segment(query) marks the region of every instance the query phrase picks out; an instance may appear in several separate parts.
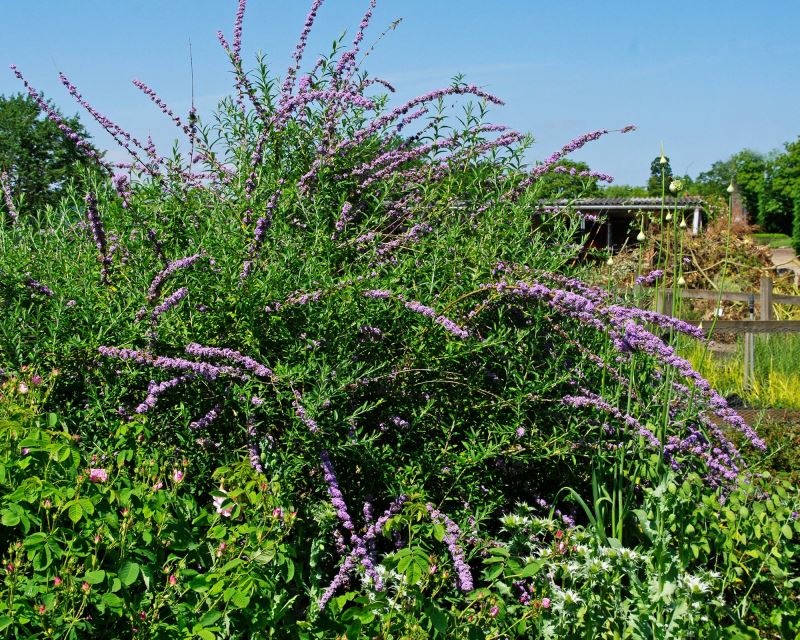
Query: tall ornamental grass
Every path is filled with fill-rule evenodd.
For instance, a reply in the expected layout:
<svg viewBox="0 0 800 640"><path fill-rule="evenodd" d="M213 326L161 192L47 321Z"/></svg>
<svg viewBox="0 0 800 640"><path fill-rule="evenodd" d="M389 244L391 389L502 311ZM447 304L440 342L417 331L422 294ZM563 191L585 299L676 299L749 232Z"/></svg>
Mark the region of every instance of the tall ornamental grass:
<svg viewBox="0 0 800 640"><path fill-rule="evenodd" d="M709 524L722 504L754 500L746 452L765 448L761 439L661 335L704 335L679 320L623 305L606 291L582 282L580 221L570 210L539 214L537 184L565 155L610 132L602 129L577 138L531 169L522 160L531 138L486 120L501 100L461 80L403 103L389 83L362 70L373 0L353 37L307 66L304 48L322 0L313 3L288 70L279 77L261 61L247 73L241 54L244 0L240 0L231 40L218 36L234 72L234 91L209 118L174 113L144 81L134 82L185 139L166 155L97 112L63 73L65 89L131 154L129 163L101 164L116 174L31 221L6 219L0 229L2 367L5 371L0 545L6 558L0 628L19 638L33 629L42 637L464 637L673 637L676 632L745 625L754 580L740 578L757 559L725 551L725 531L711 544L696 527ZM611 179L586 171L575 180ZM739 432L745 454L730 439Z"/></svg>

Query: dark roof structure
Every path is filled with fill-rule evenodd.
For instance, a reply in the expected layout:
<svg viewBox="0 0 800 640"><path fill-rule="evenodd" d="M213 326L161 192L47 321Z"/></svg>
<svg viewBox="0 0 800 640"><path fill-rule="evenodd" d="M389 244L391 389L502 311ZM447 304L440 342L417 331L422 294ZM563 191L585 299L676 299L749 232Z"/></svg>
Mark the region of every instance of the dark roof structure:
<svg viewBox="0 0 800 640"><path fill-rule="evenodd" d="M616 252L626 246L637 245L637 235L643 223L643 218L675 211L689 223L693 235L699 234L703 226L703 218L708 216L708 207L701 196L689 196L677 197L670 196L665 198L655 197L610 198L583 198L570 200L540 201L539 213L555 213L566 209L582 215L581 232L585 234L586 248L605 248Z"/></svg>
<svg viewBox="0 0 800 640"><path fill-rule="evenodd" d="M660 211L662 207L662 199L658 197L606 198L583 198L571 200L565 199L557 200L546 203L541 202L545 209L558 208L570 208L576 211L589 212L613 212L618 215L627 213L634 215L639 212L647 212ZM671 211L677 206L678 209L693 209L697 208L702 211L706 211L706 204L701 196L685 196L677 198L670 196L664 199L663 204L664 210Z"/></svg>

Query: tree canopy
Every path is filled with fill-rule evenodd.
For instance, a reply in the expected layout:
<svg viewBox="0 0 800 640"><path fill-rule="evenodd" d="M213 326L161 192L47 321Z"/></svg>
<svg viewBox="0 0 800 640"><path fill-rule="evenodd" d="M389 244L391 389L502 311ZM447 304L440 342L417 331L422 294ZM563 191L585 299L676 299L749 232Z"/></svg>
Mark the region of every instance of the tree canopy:
<svg viewBox="0 0 800 640"><path fill-rule="evenodd" d="M709 170L698 175L695 185L696 192L700 195L714 195L727 198L726 189L731 182L735 183L752 221L758 224L764 231L773 232L791 233L795 199L800 198L800 137L797 141L785 143L784 150L763 154L747 149L734 154L727 159L715 162Z"/></svg>
<svg viewBox="0 0 800 640"><path fill-rule="evenodd" d="M66 185L72 180L80 180L85 168L97 167L97 163L87 156L87 152L65 136L56 123L45 116L37 104L30 96L19 94L7 97L0 95L0 172L6 175L5 187L19 212L24 215L34 215L47 205L55 205L59 200ZM69 117L61 116L65 124L84 140L89 137L77 116ZM4 198L0 198L0 212L8 208Z"/></svg>
<svg viewBox="0 0 800 640"><path fill-rule="evenodd" d="M651 174L647 186L648 195L653 196L662 196L662 188L668 187L673 178L673 174L668 157L658 156L651 161ZM662 185L662 175L665 182ZM661 162L661 158L664 158L665 162Z"/></svg>
<svg viewBox="0 0 800 640"><path fill-rule="evenodd" d="M586 177L580 180L575 177L581 173L591 171L589 165L583 162L564 159L556 163L553 169L542 175L537 182L537 193L540 198L548 200L562 199L573 199L581 197L595 197L601 195L601 191L598 185L598 179L594 177Z"/></svg>

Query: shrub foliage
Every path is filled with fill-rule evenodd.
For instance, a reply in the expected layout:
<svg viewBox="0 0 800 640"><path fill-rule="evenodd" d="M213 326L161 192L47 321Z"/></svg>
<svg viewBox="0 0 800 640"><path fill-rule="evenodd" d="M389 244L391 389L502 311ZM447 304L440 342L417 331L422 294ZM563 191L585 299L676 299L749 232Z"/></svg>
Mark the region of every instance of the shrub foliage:
<svg viewBox="0 0 800 640"><path fill-rule="evenodd" d="M187 137L167 157L92 111L132 156L109 183L99 180L47 213L44 227L7 221L0 231L3 322L4 412L0 545L6 558L0 628L20 638L34 627L41 636L254 637L443 637L564 636L655 637L744 626L761 579L755 557L737 556L729 530L683 536L680 526L704 527L721 502L750 503L757 497L737 483L755 478L725 429L742 431L745 448L763 448L761 440L669 345L670 335L699 332L679 321L624 305L607 292L581 282L579 218L569 210L544 214L537 209L539 181L572 151L609 132L602 129L576 139L529 171L522 164L528 137L485 121L498 99L463 81L394 106L389 83L369 76L357 65L374 1L350 43L339 42L306 73L301 73L306 40L321 2L315 1L301 34L293 64L280 79L263 64L245 74L240 50L244 1L240 2L231 43L219 37L235 71L235 92L208 121L176 115L143 82L138 85ZM783 549L797 531L785 492L768 518L780 524L774 543ZM785 605L776 629L797 619L781 588L767 594ZM591 184L609 177L585 169L574 176ZM69 93L86 102L64 76Z"/></svg>

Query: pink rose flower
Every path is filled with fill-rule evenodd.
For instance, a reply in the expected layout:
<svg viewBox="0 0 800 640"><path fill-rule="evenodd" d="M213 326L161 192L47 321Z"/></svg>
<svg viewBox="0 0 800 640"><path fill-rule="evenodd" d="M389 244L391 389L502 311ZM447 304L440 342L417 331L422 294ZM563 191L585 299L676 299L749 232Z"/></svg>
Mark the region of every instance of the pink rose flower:
<svg viewBox="0 0 800 640"><path fill-rule="evenodd" d="M99 468L90 468L89 471L89 480L94 483L103 483L107 482L108 478L108 473L105 469Z"/></svg>
<svg viewBox="0 0 800 640"><path fill-rule="evenodd" d="M213 502L216 512L224 517L231 517L232 507L227 507L223 508L222 505L226 499L225 497L221 496L216 496L213 498Z"/></svg>

